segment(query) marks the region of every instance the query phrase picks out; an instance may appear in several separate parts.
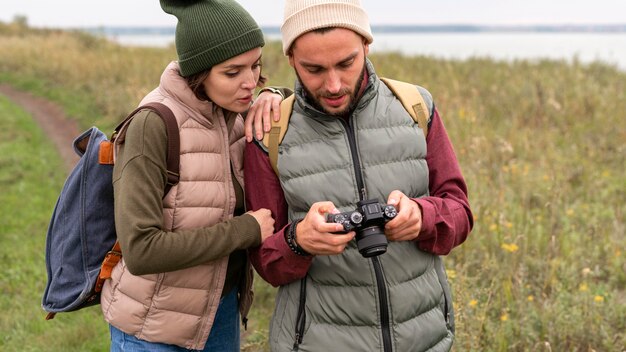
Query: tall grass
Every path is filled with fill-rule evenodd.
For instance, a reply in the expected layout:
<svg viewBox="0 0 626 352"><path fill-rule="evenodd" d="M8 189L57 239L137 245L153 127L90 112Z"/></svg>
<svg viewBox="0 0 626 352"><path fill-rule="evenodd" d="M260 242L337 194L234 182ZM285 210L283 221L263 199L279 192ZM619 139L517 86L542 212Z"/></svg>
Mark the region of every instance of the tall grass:
<svg viewBox="0 0 626 352"><path fill-rule="evenodd" d="M626 74L609 65L540 61L495 62L487 59L473 59L461 62L387 54L370 55L378 74L420 84L431 91L456 150L468 186L476 223L469 240L445 258L454 293L457 327L456 351L623 351L626 345L626 249L624 209L626 202L626 126ZM176 56L173 49L125 48L79 33L0 30L0 52L9 54L0 55L0 80L58 101L84 127L94 124L111 127L138 103L142 96L156 86L163 67ZM18 279L2 283L2 297L31 296L13 310L18 318L30 309L26 301L37 307L44 267L32 264L12 266ZM256 303L244 344L247 351L266 349L268 318L272 311L274 289L258 280ZM20 331L26 342L40 339L59 323L76 328L87 320L99 334L107 334L96 311L65 314L44 326L23 326ZM264 50L263 71L273 85L292 86L294 76L277 43L269 43ZM13 219L37 215L40 220L31 224L27 232L33 235L26 249L41 257L43 236L53 202L49 196L41 207L26 214L15 214ZM3 314L1 329L23 321ZM106 344L106 336L81 338L94 340L97 347ZM52 194L59 189L43 183L37 186ZM22 133L19 128L10 125L4 133ZM68 338L65 350L81 346ZM3 229L0 239L3 244L11 234ZM7 185L19 182L7 173Z"/></svg>
<svg viewBox="0 0 626 352"><path fill-rule="evenodd" d="M102 351L107 349L106 326L100 322L99 312L90 307L80 314L64 316L49 322L44 320L44 313L40 307L41 297L45 286L46 276L44 256L45 246L45 232L52 210L65 175L65 169L51 143L28 114L11 103L5 97L0 96L0 179L2 189L0 196L0 264L3 270L0 279L0 351Z"/></svg>

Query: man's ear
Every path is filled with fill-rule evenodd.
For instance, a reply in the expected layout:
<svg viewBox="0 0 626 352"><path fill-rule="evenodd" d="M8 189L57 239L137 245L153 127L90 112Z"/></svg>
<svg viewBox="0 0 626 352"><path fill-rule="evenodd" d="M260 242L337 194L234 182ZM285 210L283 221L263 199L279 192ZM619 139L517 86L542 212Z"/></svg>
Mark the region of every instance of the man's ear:
<svg viewBox="0 0 626 352"><path fill-rule="evenodd" d="M364 39L364 53L366 57L369 53L369 43L367 43Z"/></svg>
<svg viewBox="0 0 626 352"><path fill-rule="evenodd" d="M288 54L289 63L291 67L295 68L294 60L293 55L294 54L290 51Z"/></svg>

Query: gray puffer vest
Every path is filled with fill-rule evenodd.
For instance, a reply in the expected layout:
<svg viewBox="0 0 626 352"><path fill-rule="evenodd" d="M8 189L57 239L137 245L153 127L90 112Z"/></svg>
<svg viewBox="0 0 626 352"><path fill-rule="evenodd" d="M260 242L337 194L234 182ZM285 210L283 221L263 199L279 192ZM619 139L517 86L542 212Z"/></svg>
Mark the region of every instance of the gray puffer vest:
<svg viewBox="0 0 626 352"><path fill-rule="evenodd" d="M389 242L386 254L364 259L353 241L341 256L315 256L306 279L280 287L276 300L276 307L270 329L270 343L273 351L377 351L447 351L451 348L454 328L451 295L443 265L439 257L419 250L414 242ZM398 189L413 198L428 196L428 172L425 136L390 90L376 76L368 61L369 83L367 88L347 124L343 119L322 114L303 100L301 86L296 86L296 100L286 134L279 148L278 162L279 176L289 208L290 221L303 217L315 201L331 200L340 211L352 211L360 199L376 199L383 204L391 191ZM420 87L420 91L432 110L432 99L427 91Z"/></svg>

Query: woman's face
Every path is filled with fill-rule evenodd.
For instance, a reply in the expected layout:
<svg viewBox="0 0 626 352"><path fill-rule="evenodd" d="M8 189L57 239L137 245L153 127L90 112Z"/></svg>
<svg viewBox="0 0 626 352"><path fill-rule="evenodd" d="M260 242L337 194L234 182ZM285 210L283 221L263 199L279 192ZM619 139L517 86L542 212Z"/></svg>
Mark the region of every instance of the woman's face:
<svg viewBox="0 0 626 352"><path fill-rule="evenodd" d="M205 92L212 102L227 110L239 113L246 111L249 107L253 97L253 93L259 79L261 71L261 47L246 52L213 66L203 84Z"/></svg>

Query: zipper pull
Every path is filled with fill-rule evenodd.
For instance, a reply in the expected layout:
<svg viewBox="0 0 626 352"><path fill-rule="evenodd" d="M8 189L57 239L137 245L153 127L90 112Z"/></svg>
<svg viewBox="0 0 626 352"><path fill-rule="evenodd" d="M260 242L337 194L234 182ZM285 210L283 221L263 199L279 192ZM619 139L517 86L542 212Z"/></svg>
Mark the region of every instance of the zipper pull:
<svg viewBox="0 0 626 352"><path fill-rule="evenodd" d="M299 351L299 345L301 341L299 332L295 334L295 339L294 344L292 348L291 352L295 352Z"/></svg>

